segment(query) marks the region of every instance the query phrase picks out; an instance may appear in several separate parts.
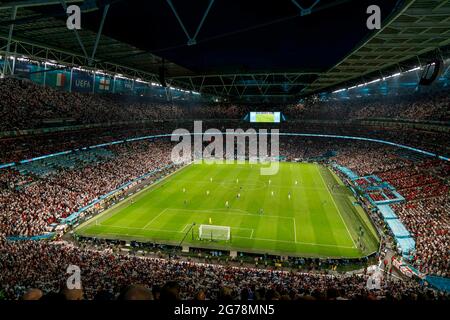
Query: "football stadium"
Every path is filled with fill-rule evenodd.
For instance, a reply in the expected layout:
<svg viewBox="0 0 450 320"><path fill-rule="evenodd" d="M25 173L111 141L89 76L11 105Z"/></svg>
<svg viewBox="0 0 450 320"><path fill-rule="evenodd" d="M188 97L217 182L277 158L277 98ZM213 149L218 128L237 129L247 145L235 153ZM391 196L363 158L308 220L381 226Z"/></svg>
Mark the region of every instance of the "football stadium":
<svg viewBox="0 0 450 320"><path fill-rule="evenodd" d="M88 300L98 301L153 300L155 310L166 302L189 301L191 306L202 301L232 303L238 309L205 310L201 317L225 315L280 315L281 306L269 304L276 300L329 302L334 300L407 302L418 301L449 302L450 290L450 0L294 0L260 1L188 0L6 0L0 2L0 302ZM168 311L172 318L197 312L187 307Z"/></svg>

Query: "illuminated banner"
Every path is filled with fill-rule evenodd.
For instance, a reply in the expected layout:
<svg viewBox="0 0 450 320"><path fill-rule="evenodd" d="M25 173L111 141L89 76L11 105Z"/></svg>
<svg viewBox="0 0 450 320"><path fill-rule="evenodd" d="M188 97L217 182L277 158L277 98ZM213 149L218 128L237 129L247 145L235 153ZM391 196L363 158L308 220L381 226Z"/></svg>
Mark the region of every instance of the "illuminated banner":
<svg viewBox="0 0 450 320"><path fill-rule="evenodd" d="M70 86L70 75L71 77L70 71L62 70L54 70L52 71L48 71L46 75L46 85L62 90L69 90Z"/></svg>
<svg viewBox="0 0 450 320"><path fill-rule="evenodd" d="M30 77L30 73L32 72L31 67L27 62L18 61L18 59L15 64L14 71L15 74L23 78L25 78L29 79Z"/></svg>
<svg viewBox="0 0 450 320"><path fill-rule="evenodd" d="M115 87L114 91L118 93L132 93L133 91L134 85L132 80L125 79L121 78L116 78L115 83Z"/></svg>
<svg viewBox="0 0 450 320"><path fill-rule="evenodd" d="M72 85L71 89L75 92L93 92L93 74L81 71L75 70L73 70Z"/></svg>
<svg viewBox="0 0 450 320"><path fill-rule="evenodd" d="M150 87L147 83L143 83L139 81L135 81L134 88L134 92L139 95L148 95L150 92Z"/></svg>
<svg viewBox="0 0 450 320"><path fill-rule="evenodd" d="M41 84L43 85L46 77L45 67L42 65L32 65L31 68L32 71L29 77L30 80L36 83Z"/></svg>
<svg viewBox="0 0 450 320"><path fill-rule="evenodd" d="M95 80L95 92L104 93L109 92L113 92L114 80L113 78L107 75L96 75Z"/></svg>
<svg viewBox="0 0 450 320"><path fill-rule="evenodd" d="M14 71L14 73L22 78L26 78L31 80L36 83L43 84L44 82L44 72L39 72L45 70L45 68L40 66L39 64L34 64L27 61L24 61L16 60Z"/></svg>

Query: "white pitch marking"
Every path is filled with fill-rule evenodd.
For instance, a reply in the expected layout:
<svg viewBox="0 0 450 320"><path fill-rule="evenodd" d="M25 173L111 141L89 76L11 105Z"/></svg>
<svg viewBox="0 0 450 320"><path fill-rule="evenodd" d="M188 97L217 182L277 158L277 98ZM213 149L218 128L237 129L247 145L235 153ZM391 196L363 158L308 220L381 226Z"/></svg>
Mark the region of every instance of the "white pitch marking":
<svg viewBox="0 0 450 320"><path fill-rule="evenodd" d="M332 200L334 205L338 212L339 216L345 227L347 231L349 236L353 243L353 248L357 248L356 244L345 222L337 205L331 192L328 187L328 186L324 180L322 175L318 168L319 167L316 167L319 174L322 180L322 181L326 187Z"/></svg>
<svg viewBox="0 0 450 320"><path fill-rule="evenodd" d="M105 225L101 225L100 223L100 226L104 226L109 228L113 228L131 230L137 230L156 231L162 232L177 233L185 233L182 231L178 231L163 229L150 228L144 229L145 228L127 227L123 226Z"/></svg>
<svg viewBox="0 0 450 320"><path fill-rule="evenodd" d="M149 222L142 228L144 229L158 218L167 210L167 208L163 210Z"/></svg>
<svg viewBox="0 0 450 320"><path fill-rule="evenodd" d="M218 209L202 210L190 209L186 209L180 208L182 209L172 208L168 208L164 210L179 211L189 211L201 213L211 213L215 211L226 211L227 215L236 215L249 216L268 217L273 218L288 219L292 219L292 217L286 217L274 215L268 215L264 214L264 215L248 213L249 212L244 210L238 209L229 209L231 210L227 211L224 209ZM243 213L234 213L231 211L236 211L245 212ZM179 212L175 212L176 215Z"/></svg>
<svg viewBox="0 0 450 320"><path fill-rule="evenodd" d="M294 242L297 243L297 239L296 224L296 220L295 218L291 218L293 219L294 233Z"/></svg>

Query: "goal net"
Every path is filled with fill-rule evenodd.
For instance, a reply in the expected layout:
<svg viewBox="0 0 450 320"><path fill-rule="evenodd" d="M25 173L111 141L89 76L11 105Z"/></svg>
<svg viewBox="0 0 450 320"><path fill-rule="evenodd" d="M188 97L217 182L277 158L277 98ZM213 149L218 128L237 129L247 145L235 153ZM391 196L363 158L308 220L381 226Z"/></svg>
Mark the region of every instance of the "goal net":
<svg viewBox="0 0 450 320"><path fill-rule="evenodd" d="M226 241L230 240L230 227L228 226L206 225L200 225L199 228L199 238L202 240L226 240Z"/></svg>

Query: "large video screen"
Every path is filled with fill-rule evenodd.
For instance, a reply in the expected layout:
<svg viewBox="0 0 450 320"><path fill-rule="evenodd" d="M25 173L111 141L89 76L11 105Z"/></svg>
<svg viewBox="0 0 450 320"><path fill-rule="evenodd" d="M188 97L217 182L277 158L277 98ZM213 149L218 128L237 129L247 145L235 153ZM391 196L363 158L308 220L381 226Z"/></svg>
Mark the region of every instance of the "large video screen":
<svg viewBox="0 0 450 320"><path fill-rule="evenodd" d="M250 122L259 123L280 123L281 119L281 113L279 112L250 112Z"/></svg>

